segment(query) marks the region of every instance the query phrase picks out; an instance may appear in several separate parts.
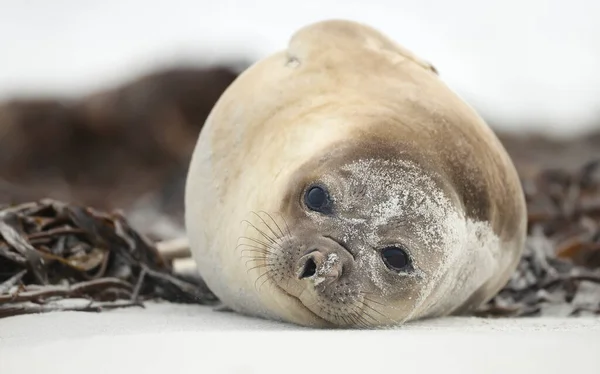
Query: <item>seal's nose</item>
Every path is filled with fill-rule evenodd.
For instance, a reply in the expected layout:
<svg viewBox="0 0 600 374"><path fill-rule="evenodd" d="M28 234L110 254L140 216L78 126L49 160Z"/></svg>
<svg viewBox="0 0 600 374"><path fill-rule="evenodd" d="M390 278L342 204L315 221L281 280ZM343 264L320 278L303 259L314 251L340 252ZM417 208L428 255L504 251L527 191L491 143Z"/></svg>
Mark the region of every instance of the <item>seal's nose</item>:
<svg viewBox="0 0 600 374"><path fill-rule="evenodd" d="M313 250L300 258L297 275L299 279L314 279L315 283L319 284L326 280L330 282L334 281L341 276L343 265L337 253L331 252L326 253L319 250Z"/></svg>
<svg viewBox="0 0 600 374"><path fill-rule="evenodd" d="M304 265L301 273L298 279L302 279L311 277L315 275L317 266L314 260L311 255L306 261Z"/></svg>

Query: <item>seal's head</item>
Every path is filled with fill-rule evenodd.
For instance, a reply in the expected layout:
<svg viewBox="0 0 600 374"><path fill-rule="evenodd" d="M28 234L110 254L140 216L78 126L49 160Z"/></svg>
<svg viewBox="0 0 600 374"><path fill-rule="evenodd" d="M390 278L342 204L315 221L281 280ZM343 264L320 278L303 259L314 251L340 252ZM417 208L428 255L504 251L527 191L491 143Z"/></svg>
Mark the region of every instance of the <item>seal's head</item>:
<svg viewBox="0 0 600 374"><path fill-rule="evenodd" d="M384 142L368 142L362 140L354 144L339 144L303 165L290 176L285 190L279 196L275 190L271 198L280 200L279 214L263 215L259 223L251 228L261 233L262 240L250 242L252 254L250 263L261 269L257 274L261 286L269 284L317 317L326 325L345 326L377 326L398 324L412 318L430 316L459 307L475 289L461 282L461 275L469 273L472 286L480 284L471 280L491 268L492 262L484 260L491 252L479 251L481 245L495 251L497 243L485 226L477 226L466 219L456 192L446 175L413 157L416 153L404 147L392 148ZM474 263L479 263L479 270L472 268ZM467 242L475 237L480 243Z"/></svg>

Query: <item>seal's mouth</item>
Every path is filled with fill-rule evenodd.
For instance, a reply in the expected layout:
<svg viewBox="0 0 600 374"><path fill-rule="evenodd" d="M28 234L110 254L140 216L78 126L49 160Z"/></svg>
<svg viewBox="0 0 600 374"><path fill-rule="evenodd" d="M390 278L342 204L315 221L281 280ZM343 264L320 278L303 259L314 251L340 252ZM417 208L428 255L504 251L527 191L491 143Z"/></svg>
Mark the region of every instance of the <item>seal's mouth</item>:
<svg viewBox="0 0 600 374"><path fill-rule="evenodd" d="M338 327L335 323L324 318L313 311L308 307L297 297L289 293L282 288L278 285L275 286L293 301L297 306L306 311L325 327Z"/></svg>

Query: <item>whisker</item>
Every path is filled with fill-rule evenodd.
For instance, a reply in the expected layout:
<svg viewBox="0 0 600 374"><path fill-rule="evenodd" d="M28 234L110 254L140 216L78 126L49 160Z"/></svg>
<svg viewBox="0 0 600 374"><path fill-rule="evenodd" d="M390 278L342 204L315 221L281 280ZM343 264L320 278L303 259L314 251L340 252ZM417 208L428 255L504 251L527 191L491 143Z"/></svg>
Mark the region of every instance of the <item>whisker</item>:
<svg viewBox="0 0 600 374"><path fill-rule="evenodd" d="M351 327L353 324L352 320L348 319L351 317L349 315L345 314L343 315L339 313L335 313L334 315L338 320L342 320L345 328Z"/></svg>
<svg viewBox="0 0 600 374"><path fill-rule="evenodd" d="M262 282L258 288L259 293L265 283L268 281L273 279L273 277L269 276L267 276L263 282ZM273 274L274 272L275 271L271 270L270 269L269 274Z"/></svg>
<svg viewBox="0 0 600 374"><path fill-rule="evenodd" d="M246 264L251 261L264 261L264 257L260 256L243 256L240 258L246 259L250 259L246 261ZM272 263L267 263L269 264L271 264ZM264 262L266 263L268 262Z"/></svg>
<svg viewBox="0 0 600 374"><path fill-rule="evenodd" d="M354 325L354 324L350 318L350 320L348 319L352 316L346 315L342 316L338 315L338 318L340 318L344 321L345 325L345 327L350 327Z"/></svg>
<svg viewBox="0 0 600 374"><path fill-rule="evenodd" d="M247 258L266 259L268 258L268 254L275 254L276 252L269 247L259 246L261 247L248 244L243 243L237 245L236 248L237 249L245 247L249 247L240 250L239 253L241 259ZM250 256L246 253L255 253L260 255L254 256ZM247 262L246 265L247 267Z"/></svg>
<svg viewBox="0 0 600 374"><path fill-rule="evenodd" d="M249 272L253 270L261 268L268 267L269 264L265 263L263 264L261 264L248 269L247 268L247 272Z"/></svg>
<svg viewBox="0 0 600 374"><path fill-rule="evenodd" d="M247 245L243 244L245 245L240 245L236 248L244 248L246 249L241 249L241 253L243 251L247 251L251 250L260 251L260 252L265 254L270 253L276 253L274 252L273 252L273 248L265 247L260 247L251 245Z"/></svg>
<svg viewBox="0 0 600 374"><path fill-rule="evenodd" d="M278 214L284 223L285 226L289 236L291 237L292 235L290 228L287 223L287 221L286 221L284 216L282 214Z"/></svg>
<svg viewBox="0 0 600 374"><path fill-rule="evenodd" d="M364 321L363 317L362 317L359 309L355 306L353 309L352 313L350 313L350 317L354 324L358 326L358 328L362 329L367 327L368 326Z"/></svg>
<svg viewBox="0 0 600 374"><path fill-rule="evenodd" d="M347 327L351 324L347 319L347 315L343 315L337 312L331 312L326 310L322 310L322 312L326 314L328 318L325 319L332 321L337 325L340 325L340 320L344 325L342 326Z"/></svg>
<svg viewBox="0 0 600 374"><path fill-rule="evenodd" d="M376 301L372 299L370 299L366 297L364 297L364 295L376 295L372 293L369 293L363 292L363 295L364 299L367 300L372 303L382 306L382 307L395 309L394 307L383 304Z"/></svg>
<svg viewBox="0 0 600 374"><path fill-rule="evenodd" d="M258 253L262 255L261 258L266 258L265 254L269 253L263 250L255 249L244 249L240 252L242 256L240 257L244 257L246 256L245 253L247 252Z"/></svg>
<svg viewBox="0 0 600 374"><path fill-rule="evenodd" d="M378 325L381 325L381 321L373 316L369 311L370 310L365 310L365 306L363 302L363 310L362 310L365 316L369 318ZM371 324L372 326L372 323Z"/></svg>
<svg viewBox="0 0 600 374"><path fill-rule="evenodd" d="M267 215L275 225L281 234L281 238L282 238L286 235L285 234L272 216L268 213L264 211L260 211L260 213L263 213Z"/></svg>
<svg viewBox="0 0 600 374"><path fill-rule="evenodd" d="M360 326L361 327L365 328L369 328L371 324L361 315L362 308L360 308L356 305L355 305L351 314L355 320ZM363 301L361 304L364 303Z"/></svg>
<svg viewBox="0 0 600 374"><path fill-rule="evenodd" d="M243 255L239 257L244 258L254 258L259 259L266 260L266 259L262 254L256 255L252 254L254 255Z"/></svg>
<svg viewBox="0 0 600 374"><path fill-rule="evenodd" d="M266 257L270 254L274 254L277 253L272 250L273 249L266 248L262 248L250 246L248 248L242 249L240 251L240 255L244 255L246 252L250 252L259 253Z"/></svg>
<svg viewBox="0 0 600 374"><path fill-rule="evenodd" d="M359 315L360 320L361 320L364 327L365 328L372 328L373 326L373 324L368 321L361 315Z"/></svg>
<svg viewBox="0 0 600 374"><path fill-rule="evenodd" d="M259 214L253 211L251 213L258 217L264 224L275 237L277 239L281 239L281 238L271 227Z"/></svg>
<svg viewBox="0 0 600 374"><path fill-rule="evenodd" d="M257 284L260 279L266 275L267 277L265 281L265 282L269 280L270 279L272 279L268 276L273 273L273 269L269 269L258 277L257 278L254 283L255 290L259 292L261 291L259 290L261 289L257 288ZM263 283L264 285L264 281L261 285L261 288Z"/></svg>
<svg viewBox="0 0 600 374"><path fill-rule="evenodd" d="M254 240L254 243L248 244L250 243L245 243L241 242L243 238L252 241L253 239L247 237L241 236L237 238L237 245L235 246L233 250L237 251L240 247L245 246L258 249L264 249L270 247L270 244L259 242L261 241Z"/></svg>
<svg viewBox="0 0 600 374"><path fill-rule="evenodd" d="M375 312L388 320L393 323L397 323L397 321L387 316L376 309L372 307L366 303L363 302L363 305L367 308ZM364 299L369 302L373 302L373 301L367 298Z"/></svg>
<svg viewBox="0 0 600 374"><path fill-rule="evenodd" d="M244 220L241 222L246 222L248 225L252 227L266 239L272 243L274 244L278 244L277 243L274 239L269 236L263 231L258 228L250 222L248 220Z"/></svg>
<svg viewBox="0 0 600 374"><path fill-rule="evenodd" d="M251 255L244 255L240 256L240 258L245 259L249 258L253 259L257 259L265 261L265 263L267 263L271 264L275 262L271 259L267 258L263 255L259 254L260 255L253 254L249 254Z"/></svg>
<svg viewBox="0 0 600 374"><path fill-rule="evenodd" d="M247 272L248 272L254 269L248 269L248 264L254 262L260 261L260 259L254 258L255 259L250 259L246 261L245 262L245 267L247 268ZM262 264L257 267L266 267L267 265Z"/></svg>
<svg viewBox="0 0 600 374"><path fill-rule="evenodd" d="M244 246L251 248L260 249L267 249L271 247L267 246L259 246L251 244L245 243L241 243L236 246L236 248L238 248Z"/></svg>
<svg viewBox="0 0 600 374"><path fill-rule="evenodd" d="M370 327L369 326L364 319L360 313L354 312L356 313L352 314L352 318L358 326L358 327L362 329Z"/></svg>
<svg viewBox="0 0 600 374"><path fill-rule="evenodd" d="M365 302L363 302L363 305L368 308L376 312L382 316L386 318L389 318L379 311L369 305ZM367 298L364 299L369 302L375 302Z"/></svg>
<svg viewBox="0 0 600 374"><path fill-rule="evenodd" d="M245 239L256 243L268 248L274 248L270 246L272 245L271 244L262 242L262 241L253 238L245 237L240 237L240 239Z"/></svg>

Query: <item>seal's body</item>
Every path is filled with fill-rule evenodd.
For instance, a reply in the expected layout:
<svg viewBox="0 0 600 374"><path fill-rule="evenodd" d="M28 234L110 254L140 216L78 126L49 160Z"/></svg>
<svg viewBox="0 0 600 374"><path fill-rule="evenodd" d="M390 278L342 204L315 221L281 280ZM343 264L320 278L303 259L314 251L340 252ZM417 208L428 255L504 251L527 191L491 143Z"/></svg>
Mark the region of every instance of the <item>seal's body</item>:
<svg viewBox="0 0 600 374"><path fill-rule="evenodd" d="M440 80L434 68L372 28L354 22L333 20L316 23L299 30L292 38L287 49L256 63L237 78L216 103L202 130L192 158L186 186L186 224L192 252L201 275L213 292L228 306L241 313L310 326L367 327L397 325L410 320L461 313L475 308L495 295L507 281L519 261L526 234L526 208L517 173L505 149L481 118Z"/></svg>

